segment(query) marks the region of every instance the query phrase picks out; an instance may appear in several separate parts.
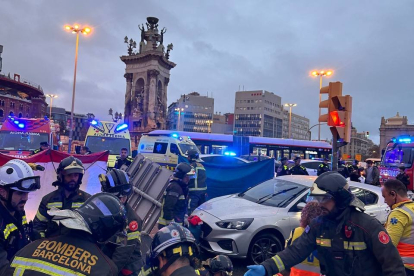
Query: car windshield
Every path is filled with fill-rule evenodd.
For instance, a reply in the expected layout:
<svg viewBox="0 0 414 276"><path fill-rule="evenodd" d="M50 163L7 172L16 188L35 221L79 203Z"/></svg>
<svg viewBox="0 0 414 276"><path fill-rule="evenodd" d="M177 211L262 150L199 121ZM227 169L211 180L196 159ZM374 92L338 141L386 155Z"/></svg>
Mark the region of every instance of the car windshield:
<svg viewBox="0 0 414 276"><path fill-rule="evenodd" d="M9 131L0 132L0 149L9 150L32 151L36 149L40 148L40 142L49 142L49 135L45 133L37 133Z"/></svg>
<svg viewBox="0 0 414 276"><path fill-rule="evenodd" d="M101 152L107 150L109 150L111 155L119 154L122 148L127 148L129 153L131 152L130 149L130 143L128 139L118 138L104 137L92 136L88 136L86 142L85 146L86 145L92 153Z"/></svg>
<svg viewBox="0 0 414 276"><path fill-rule="evenodd" d="M411 147L404 147L403 145L399 144L391 144L387 146L385 153L383 157L383 164L387 167L396 167L403 166L407 167L407 168L412 166L414 154L414 148L410 146Z"/></svg>
<svg viewBox="0 0 414 276"><path fill-rule="evenodd" d="M305 186L297 183L296 183L280 179L273 179L262 183L250 189L245 192L240 194L239 196L247 200L264 205L284 208L293 200L309 188Z"/></svg>
<svg viewBox="0 0 414 276"><path fill-rule="evenodd" d="M199 153L200 154L199 150L196 145L189 144L185 143L180 143L178 144L180 149L182 153L186 155L188 151L188 150L192 149L196 149Z"/></svg>

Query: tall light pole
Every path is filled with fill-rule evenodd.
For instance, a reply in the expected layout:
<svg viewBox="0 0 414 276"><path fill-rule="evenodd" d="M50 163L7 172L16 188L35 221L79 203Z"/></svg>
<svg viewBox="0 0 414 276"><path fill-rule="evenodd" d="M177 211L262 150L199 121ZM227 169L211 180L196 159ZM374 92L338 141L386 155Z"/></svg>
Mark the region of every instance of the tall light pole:
<svg viewBox="0 0 414 276"><path fill-rule="evenodd" d="M49 119L51 119L52 109L53 99L58 97L57 95L53 94L45 94L47 95L45 96L50 98L50 108Z"/></svg>
<svg viewBox="0 0 414 276"><path fill-rule="evenodd" d="M65 30L70 31L75 34L76 34L76 42L75 59L74 76L73 87L72 100L70 126L69 140L68 149L68 153L72 152L71 151L71 148L73 136L73 131L74 109L75 97L76 81L77 63L78 53L79 37L79 33L81 33L85 35L89 34L91 32L91 28L90 27L86 27L80 28L80 26L76 24L72 26L68 25L65 25Z"/></svg>
<svg viewBox="0 0 414 276"><path fill-rule="evenodd" d="M183 110L184 112L184 108L175 108L175 111L178 111L178 117L177 130L180 130L180 119L181 115L180 115Z"/></svg>
<svg viewBox="0 0 414 276"><path fill-rule="evenodd" d="M285 103L284 106L289 107L289 134L288 139L291 139L291 123L292 111L292 107L298 106L296 105L298 104Z"/></svg>
<svg viewBox="0 0 414 276"><path fill-rule="evenodd" d="M311 74L314 78L315 77L319 76L320 78L320 90L322 87L322 80L323 76L330 76L334 73L333 72L332 70L322 70L320 71L312 71ZM321 128L319 124L318 131L318 141L320 141L320 138ZM319 105L321 102L321 95L319 92ZM321 109L319 106L319 115L318 120L321 115Z"/></svg>

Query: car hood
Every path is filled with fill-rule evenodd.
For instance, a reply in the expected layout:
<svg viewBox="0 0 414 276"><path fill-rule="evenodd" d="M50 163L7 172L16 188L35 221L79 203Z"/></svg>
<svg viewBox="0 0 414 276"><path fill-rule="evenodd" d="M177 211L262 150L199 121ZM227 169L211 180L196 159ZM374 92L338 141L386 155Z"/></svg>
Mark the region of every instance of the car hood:
<svg viewBox="0 0 414 276"><path fill-rule="evenodd" d="M235 195L229 195L215 198L206 202L197 208L196 214L201 211L203 211L221 220L225 219L242 218L255 218L260 217L273 216L279 212L281 208L273 207L263 205L238 197L236 193Z"/></svg>

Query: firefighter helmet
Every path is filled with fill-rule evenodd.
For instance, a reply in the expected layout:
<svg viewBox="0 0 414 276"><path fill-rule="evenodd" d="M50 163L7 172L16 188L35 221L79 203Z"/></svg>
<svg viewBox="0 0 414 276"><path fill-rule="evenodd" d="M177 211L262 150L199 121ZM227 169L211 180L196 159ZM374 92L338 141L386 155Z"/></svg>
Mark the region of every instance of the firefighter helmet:
<svg viewBox="0 0 414 276"><path fill-rule="evenodd" d="M35 176L33 171L29 165L24 161L17 159L8 161L4 166L0 167L0 186L8 187L13 190L24 192L31 192L36 190L40 188L40 176Z"/></svg>
<svg viewBox="0 0 414 276"><path fill-rule="evenodd" d="M63 181L63 177L62 176L66 174L79 173L80 175L78 182L79 186L82 182L82 178L84 174L84 168L82 163L79 159L72 156L69 156L61 161L57 169L57 176L59 181L61 182Z"/></svg>
<svg viewBox="0 0 414 276"><path fill-rule="evenodd" d="M199 152L195 149L190 149L187 151L187 155L190 159L194 160L192 159L199 159Z"/></svg>
<svg viewBox="0 0 414 276"><path fill-rule="evenodd" d="M191 165L185 162L180 162L176 167L174 172L174 176L180 179L183 179L186 175L190 173L191 175L191 172L193 169Z"/></svg>
<svg viewBox="0 0 414 276"><path fill-rule="evenodd" d="M110 172L105 175L100 173L99 177L101 185L102 192L105 192L110 193L118 197L131 195L132 191L132 186L129 182L129 178L126 172L121 170L116 169L112 169Z"/></svg>
<svg viewBox="0 0 414 276"><path fill-rule="evenodd" d="M219 255L210 260L209 265L209 270L211 273L213 275L218 272L222 272L229 276L232 275L233 270L233 266L231 261L230 258L224 255Z"/></svg>

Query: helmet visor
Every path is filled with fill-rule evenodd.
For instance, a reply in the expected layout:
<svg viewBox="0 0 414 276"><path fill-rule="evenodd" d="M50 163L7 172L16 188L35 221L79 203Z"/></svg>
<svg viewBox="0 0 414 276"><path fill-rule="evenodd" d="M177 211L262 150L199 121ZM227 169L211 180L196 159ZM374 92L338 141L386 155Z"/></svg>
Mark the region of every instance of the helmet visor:
<svg viewBox="0 0 414 276"><path fill-rule="evenodd" d="M26 192L30 192L40 189L40 176L30 176L32 177L27 177L19 180L10 185L8 185L11 189Z"/></svg>
<svg viewBox="0 0 414 276"><path fill-rule="evenodd" d="M119 198L119 197L123 197L131 195L133 191L132 189L132 185L128 184L124 184L126 185L120 185L109 189L108 192Z"/></svg>
<svg viewBox="0 0 414 276"><path fill-rule="evenodd" d="M333 196L329 194L325 194L323 195L308 195L306 201L307 202L313 202L324 203L329 201L330 200L334 200Z"/></svg>

